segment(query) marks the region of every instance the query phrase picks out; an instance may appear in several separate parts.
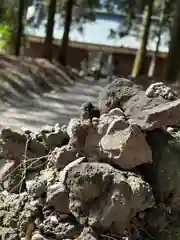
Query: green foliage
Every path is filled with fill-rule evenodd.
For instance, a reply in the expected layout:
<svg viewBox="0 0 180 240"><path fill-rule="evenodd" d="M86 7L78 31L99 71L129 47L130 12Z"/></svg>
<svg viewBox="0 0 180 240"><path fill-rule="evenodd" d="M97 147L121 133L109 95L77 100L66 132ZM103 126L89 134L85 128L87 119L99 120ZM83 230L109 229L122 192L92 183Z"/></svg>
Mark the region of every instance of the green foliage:
<svg viewBox="0 0 180 240"><path fill-rule="evenodd" d="M10 53L11 53L13 41L14 31L12 22L9 11L8 9L4 9L3 13L2 18L3 21L0 24L0 51L7 54Z"/></svg>
<svg viewBox="0 0 180 240"><path fill-rule="evenodd" d="M12 0L14 1L7 0L9 1L4 2L4 4L2 7L1 15L0 30L0 51L6 54L10 54L12 51L13 47L13 43L15 36L17 27L17 23L18 5L18 1L16 0Z"/></svg>

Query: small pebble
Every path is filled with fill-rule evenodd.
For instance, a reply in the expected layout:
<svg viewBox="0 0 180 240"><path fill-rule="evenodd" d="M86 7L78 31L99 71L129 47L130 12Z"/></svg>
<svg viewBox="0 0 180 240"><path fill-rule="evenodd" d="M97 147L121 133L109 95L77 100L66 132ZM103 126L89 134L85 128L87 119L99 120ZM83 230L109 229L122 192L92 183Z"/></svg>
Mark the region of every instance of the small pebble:
<svg viewBox="0 0 180 240"><path fill-rule="evenodd" d="M168 127L167 130L168 133L173 133L174 132L174 128L170 127Z"/></svg>
<svg viewBox="0 0 180 240"><path fill-rule="evenodd" d="M50 220L54 225L58 225L59 221L58 223L58 220L56 216L52 216L51 215Z"/></svg>
<svg viewBox="0 0 180 240"><path fill-rule="evenodd" d="M149 87L146 91L146 96L150 98L154 97L154 89L150 88Z"/></svg>
<svg viewBox="0 0 180 240"><path fill-rule="evenodd" d="M44 240L44 238L40 233L37 233L33 234L33 235L31 240Z"/></svg>
<svg viewBox="0 0 180 240"><path fill-rule="evenodd" d="M140 212L138 215L140 219L144 219L145 215L145 212Z"/></svg>

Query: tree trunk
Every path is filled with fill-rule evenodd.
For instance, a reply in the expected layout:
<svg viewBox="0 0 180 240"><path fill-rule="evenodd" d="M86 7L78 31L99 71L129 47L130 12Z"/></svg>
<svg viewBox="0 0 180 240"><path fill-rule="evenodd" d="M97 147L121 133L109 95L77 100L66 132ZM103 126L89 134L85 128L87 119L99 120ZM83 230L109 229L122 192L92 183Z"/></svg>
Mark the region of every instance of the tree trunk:
<svg viewBox="0 0 180 240"><path fill-rule="evenodd" d="M142 34L140 47L137 52L132 72L132 77L135 78L140 75L144 73L145 73L145 64L146 52L146 48L148 41L149 33L150 29L152 12L153 8L153 4L154 0L149 0L149 1L148 5L145 6L143 16L143 32Z"/></svg>
<svg viewBox="0 0 180 240"><path fill-rule="evenodd" d="M51 61L52 61L53 51L53 38L54 22L54 18L56 11L56 1L58 0L50 0L48 12L48 20L46 30L46 35L45 40L43 46L43 57L48 60Z"/></svg>
<svg viewBox="0 0 180 240"><path fill-rule="evenodd" d="M66 4L66 13L64 25L64 34L63 34L61 46L59 56L59 61L64 67L67 63L67 54L69 39L69 35L72 19L72 13L74 1L72 0L68 0Z"/></svg>
<svg viewBox="0 0 180 240"><path fill-rule="evenodd" d="M3 14L4 16L4 0L1 0L0 7L0 22L4 21L3 20L3 16L4 18Z"/></svg>
<svg viewBox="0 0 180 240"><path fill-rule="evenodd" d="M104 53L102 52L100 52L99 64L99 68L98 66L96 73L95 74L95 78L96 82L98 80L100 80L102 68L104 63Z"/></svg>
<svg viewBox="0 0 180 240"><path fill-rule="evenodd" d="M15 47L15 55L18 56L20 55L21 51L21 43L23 31L23 18L24 14L25 0L19 0L19 5L18 20L17 32L16 36Z"/></svg>
<svg viewBox="0 0 180 240"><path fill-rule="evenodd" d="M171 35L171 40L169 48L169 51L165 68L164 80L167 82L172 83L176 81L179 75L180 69L180 46L179 42L180 36L180 0L177 0L177 3L174 18Z"/></svg>
<svg viewBox="0 0 180 240"><path fill-rule="evenodd" d="M157 41L156 48L151 60L150 66L149 68L148 77L151 78L154 76L155 66L156 66L157 56L159 51L159 47L161 42L161 36L163 29L164 23L164 19L166 7L167 0L164 0L163 4L162 2L162 8L160 17L159 22L159 30L157 36L158 40Z"/></svg>

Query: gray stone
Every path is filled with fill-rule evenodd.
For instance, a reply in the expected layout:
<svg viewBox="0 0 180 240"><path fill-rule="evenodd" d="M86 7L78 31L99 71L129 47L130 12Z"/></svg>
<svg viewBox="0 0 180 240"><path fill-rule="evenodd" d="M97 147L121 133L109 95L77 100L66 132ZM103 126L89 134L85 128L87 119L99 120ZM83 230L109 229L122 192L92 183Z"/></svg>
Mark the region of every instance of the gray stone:
<svg viewBox="0 0 180 240"><path fill-rule="evenodd" d="M132 97L136 95L141 89L141 87L140 87L131 81L127 79L123 78L118 78L113 81L113 82L106 86L99 96L98 106L101 112L107 112L112 109L115 108L121 108L124 104L126 102Z"/></svg>
<svg viewBox="0 0 180 240"><path fill-rule="evenodd" d="M180 211L180 191L179 187L180 177L180 164L179 160L180 156L180 133L172 134L165 133L159 130L154 130L156 131L149 132L147 136L148 143L151 147L153 155L153 162L146 171L146 176L148 180L151 184L159 202L164 202L168 201L168 206L176 212Z"/></svg>
<svg viewBox="0 0 180 240"><path fill-rule="evenodd" d="M72 118L69 122L67 129L67 133L70 138L74 137L77 133L77 132L81 131L81 120L77 118Z"/></svg>
<svg viewBox="0 0 180 240"><path fill-rule="evenodd" d="M74 240L98 240L99 239L97 235L93 230L91 227L84 227L83 231L82 232L79 237Z"/></svg>
<svg viewBox="0 0 180 240"><path fill-rule="evenodd" d="M60 223L56 226L53 225L49 218L43 222L42 230L43 228L44 236L51 234L53 237L53 239L61 240L62 239L69 239L67 238L73 239L77 237L75 236L79 236L81 231L82 231L82 227L78 224L74 224L70 222L58 222Z"/></svg>
<svg viewBox="0 0 180 240"><path fill-rule="evenodd" d="M49 148L47 149L52 149L56 147L60 147L66 143L67 143L69 139L66 131L58 125L56 124L54 128L53 128L51 132L44 134L43 141L44 139L45 145Z"/></svg>
<svg viewBox="0 0 180 240"><path fill-rule="evenodd" d="M68 193L66 189L66 187L63 183L59 182L59 183L53 185L49 187L47 191L47 196L46 203L49 207L50 206L54 207L56 211L58 211L62 213L69 213L69 202Z"/></svg>
<svg viewBox="0 0 180 240"><path fill-rule="evenodd" d="M66 183L69 193L69 208L72 213L81 224L87 224L93 227L106 230L113 226L114 232L122 232L127 226L132 218L137 212L153 206L154 202L153 194L149 185L143 184L143 180L139 180L140 177L135 175L133 181L137 180L137 184L133 184L131 189L131 183L128 183L128 177L129 179L131 174L130 172L127 178L127 173L119 171L107 164L99 163L82 163L75 166L68 171L67 176ZM141 203L133 202L140 199ZM139 195L143 195L140 198Z"/></svg>
<svg viewBox="0 0 180 240"><path fill-rule="evenodd" d="M32 240L45 240L45 239L40 233L37 233L33 234L33 235L31 239Z"/></svg>
<svg viewBox="0 0 180 240"><path fill-rule="evenodd" d="M41 157L42 157L46 155L46 150L43 144L39 142L35 139L30 136L26 136L23 132L14 131L10 128L6 128L2 130L0 138L1 138L2 151L3 155L7 157L9 159L15 161L17 165L21 164L23 162L22 161L26 160L26 166L29 170L33 169L37 171L41 168L43 167Z"/></svg>
<svg viewBox="0 0 180 240"><path fill-rule="evenodd" d="M36 180L30 181L28 188L28 191L30 195L36 198L41 197L43 194L44 193L46 192L46 181L41 181L38 179L34 179Z"/></svg>
<svg viewBox="0 0 180 240"><path fill-rule="evenodd" d="M76 159L76 155L77 153L75 149L70 145L66 145L59 148L55 148L49 157L48 156L49 162L50 162L55 166L58 171L62 169L69 163L75 160Z"/></svg>
<svg viewBox="0 0 180 240"><path fill-rule="evenodd" d="M146 142L146 137L139 127L135 125L131 125L126 121L125 120L120 118L121 119L114 120L110 125L107 131L106 135L104 135L100 142L101 149L105 156L107 156L110 162L112 162L120 167L124 169L131 169L139 165L152 162L152 153L150 148Z"/></svg>
<svg viewBox="0 0 180 240"><path fill-rule="evenodd" d="M5 227L0 226L0 239L3 240L20 240L20 238L19 234L18 229L7 228Z"/></svg>
<svg viewBox="0 0 180 240"><path fill-rule="evenodd" d="M171 100L176 100L177 98L177 96L176 92L174 92L171 88L167 86L162 82L156 82L158 83L154 83L149 86L146 91L146 96L150 98L155 97L161 97L168 100L173 101Z"/></svg>
<svg viewBox="0 0 180 240"><path fill-rule="evenodd" d="M125 113L126 116L130 119L132 123L139 125L143 130L151 130L168 126L179 126L180 124L180 99L179 99L172 101L166 100L161 97L151 98L146 97L144 92L140 92L139 94L133 97L127 102L123 105L123 109Z"/></svg>
<svg viewBox="0 0 180 240"><path fill-rule="evenodd" d="M98 123L97 129L98 133L102 135L102 136L105 135L110 124L115 120L120 118L124 116L124 115L121 109L120 108L117 108L110 110L108 113L104 114L101 115Z"/></svg>

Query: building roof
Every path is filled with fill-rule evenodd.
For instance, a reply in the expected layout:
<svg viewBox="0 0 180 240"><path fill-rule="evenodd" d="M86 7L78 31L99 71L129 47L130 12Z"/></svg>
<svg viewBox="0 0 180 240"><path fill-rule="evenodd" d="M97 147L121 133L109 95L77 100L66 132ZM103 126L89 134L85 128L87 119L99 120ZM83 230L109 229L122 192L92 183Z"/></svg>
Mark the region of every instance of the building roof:
<svg viewBox="0 0 180 240"><path fill-rule="evenodd" d="M110 37L110 31L117 32L124 27L122 19L119 16L109 17L104 14L97 14L95 21L89 21L84 23L72 24L70 33L69 37L71 42L75 42L89 44L103 45L113 47L125 48L134 49L138 49L140 46L140 29L132 29L128 35L120 38L118 34L115 34L114 37ZM25 27L25 34L27 35L44 38L46 31L46 23L47 21L45 17L36 28L31 23ZM63 19L60 14L55 14L55 20L54 33L53 35L55 40L61 40L63 35ZM152 23L151 31L147 48L150 51L155 51L157 39L153 35L154 30L157 30L157 23ZM159 52L163 52L164 53L168 52L168 47L169 35L168 31L164 31L161 38L161 43L159 48Z"/></svg>

